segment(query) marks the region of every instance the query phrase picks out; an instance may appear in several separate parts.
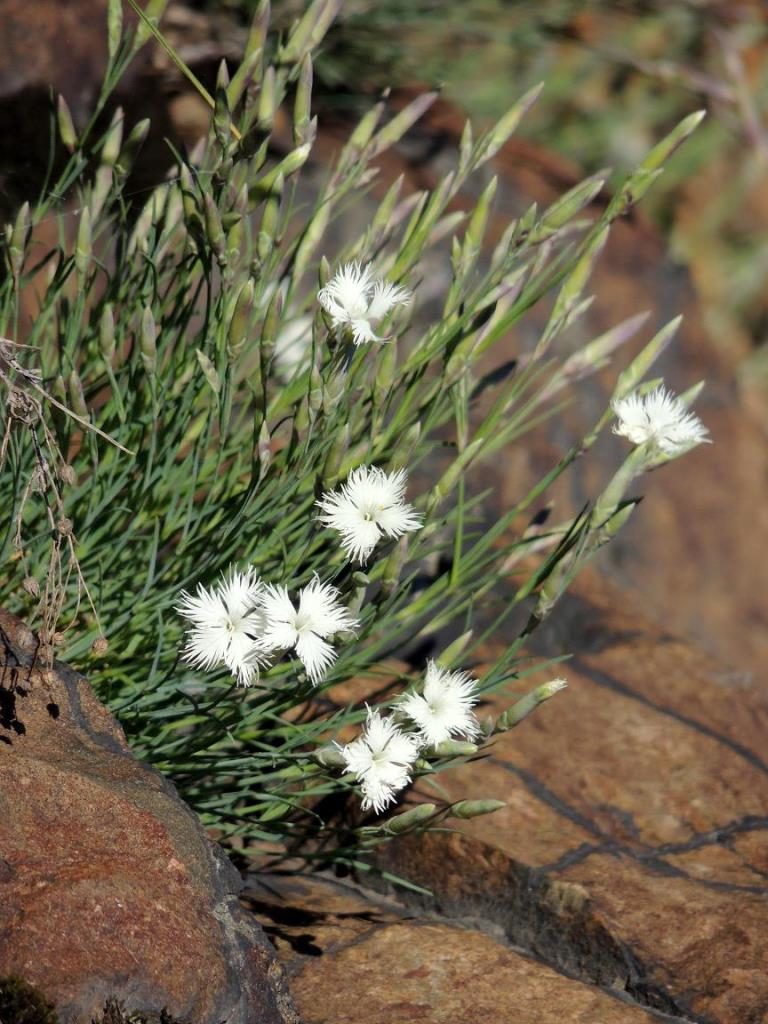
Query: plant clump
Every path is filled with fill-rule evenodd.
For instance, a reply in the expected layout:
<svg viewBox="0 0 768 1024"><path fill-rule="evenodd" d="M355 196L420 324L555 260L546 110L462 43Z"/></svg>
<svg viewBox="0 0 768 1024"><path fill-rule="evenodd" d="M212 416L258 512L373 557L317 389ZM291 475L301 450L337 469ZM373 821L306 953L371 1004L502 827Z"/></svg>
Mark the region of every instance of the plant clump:
<svg viewBox="0 0 768 1024"><path fill-rule="evenodd" d="M145 196L130 195L129 171L149 125L127 126L119 109L101 138L94 127L142 37L159 29L141 12L138 35L122 32L119 0L109 3L110 63L99 110L78 137L60 104L58 129L71 155L60 179L35 206L23 206L3 237L6 275L0 284L0 381L3 385L0 477L13 514L1 547L8 571L0 599L41 625L42 659L59 652L83 669L119 719L135 752L167 774L217 837L245 851L364 866L365 850L395 835L498 809L498 800L438 800L387 818L411 785L478 756L565 686L560 677L524 693L532 665L524 646L585 563L622 528L640 499L630 489L640 476L706 439L704 429L688 410L700 388L660 402L648 371L674 335L677 321L663 327L624 363L604 412L583 436L575 436L542 479L522 482L507 508L492 510L474 475L579 395L580 381L608 365L642 326L637 315L587 342L573 330L589 306L588 282L612 224L639 200L701 118L694 114L658 143L597 214L590 205L605 179L593 174L541 212L535 205L507 223L498 243L487 241L496 190L491 164L539 94L533 89L479 138L468 123L452 167L432 190L409 192L401 178L378 189L381 155L400 144L436 96L424 93L396 113L382 100L365 113L319 183L305 172L319 129L312 107L313 57L338 9L337 0L315 0L286 34L270 36L268 2L258 4L241 67L219 71L208 136ZM584 510L560 520L544 515L549 487L589 452L616 420L631 448ZM488 376L485 363L534 306L546 310L545 325L502 371ZM59 217L60 239L43 253L30 242L39 223ZM17 337L23 298L34 284L39 309L25 338ZM469 181L484 180L471 211L456 209ZM275 146L276 124L289 121L292 147ZM54 211L50 195L76 195L73 210Z"/></svg>

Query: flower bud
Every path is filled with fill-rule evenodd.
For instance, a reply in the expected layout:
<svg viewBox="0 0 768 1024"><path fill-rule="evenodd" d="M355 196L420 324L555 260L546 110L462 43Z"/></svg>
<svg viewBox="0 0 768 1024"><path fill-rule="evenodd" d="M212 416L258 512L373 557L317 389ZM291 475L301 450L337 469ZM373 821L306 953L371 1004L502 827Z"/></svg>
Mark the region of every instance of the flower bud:
<svg viewBox="0 0 768 1024"><path fill-rule="evenodd" d="M385 821L381 826L383 830L393 835L399 835L418 827L434 815L436 811L436 805L429 803L425 803L416 806L407 811Z"/></svg>
<svg viewBox="0 0 768 1024"><path fill-rule="evenodd" d="M75 261L75 266L79 287L83 289L92 251L91 215L87 206L81 212L76 241L74 257Z"/></svg>
<svg viewBox="0 0 768 1024"><path fill-rule="evenodd" d="M86 402L81 380L74 368L69 375L68 380L68 390L72 408L77 415L86 420L89 420L89 411Z"/></svg>
<svg viewBox="0 0 768 1024"><path fill-rule="evenodd" d="M476 800L466 800L460 801L452 806L449 816L464 820L494 812L507 806L504 801L491 799L480 799Z"/></svg>
<svg viewBox="0 0 768 1024"><path fill-rule="evenodd" d="M539 705L549 699L568 685L563 678L556 678L535 688L519 700L500 716L494 727L494 733L504 732L516 726L535 710Z"/></svg>
<svg viewBox="0 0 768 1024"><path fill-rule="evenodd" d="M346 769L346 761L337 745L333 744L317 749L311 754L312 759L323 768Z"/></svg>
<svg viewBox="0 0 768 1024"><path fill-rule="evenodd" d="M71 112L67 103L63 96L59 94L57 102L57 119L59 134L63 145L72 153L76 147L77 143L76 134Z"/></svg>
<svg viewBox="0 0 768 1024"><path fill-rule="evenodd" d="M469 741L449 740L445 740L434 747L433 750L434 755L440 757L457 757L470 756L476 753L479 749L477 745Z"/></svg>
<svg viewBox="0 0 768 1024"><path fill-rule="evenodd" d="M153 375L156 369L157 360L156 339L156 324L150 307L146 306L142 312L139 336L139 344L141 360L148 374Z"/></svg>

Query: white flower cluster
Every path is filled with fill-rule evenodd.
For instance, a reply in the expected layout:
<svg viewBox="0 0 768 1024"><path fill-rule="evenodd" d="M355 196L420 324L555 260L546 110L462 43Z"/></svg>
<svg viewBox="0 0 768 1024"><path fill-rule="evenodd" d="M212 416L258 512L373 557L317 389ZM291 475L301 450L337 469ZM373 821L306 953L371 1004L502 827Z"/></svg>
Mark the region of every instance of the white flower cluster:
<svg viewBox="0 0 768 1024"><path fill-rule="evenodd" d="M316 578L299 591L297 604L292 601L285 586L264 585L252 568L240 573L232 568L227 576L209 590L200 583L194 596L183 591L177 610L192 623L182 655L185 661L200 668L211 669L224 665L233 673L239 685L248 686L275 654L293 650L304 665L309 679L315 685L322 681L336 655L328 637L354 630L358 623L341 604L335 587Z"/></svg>
<svg viewBox="0 0 768 1024"><path fill-rule="evenodd" d="M285 586L262 582L255 569L232 570L209 590L200 583L194 595L183 591L177 610L190 622L182 658L202 669L228 668L239 685L249 686L264 667L286 652L294 652L314 685L321 683L337 656L333 641L357 629L358 621L341 602L341 593L331 584L316 577L293 598ZM416 762L450 740L474 740L482 733L473 709L478 702L477 681L462 671L449 671L430 661L420 688L394 699L389 715L368 707L367 721L358 739L345 745L335 744L335 757L360 786L363 810L382 811L411 780ZM338 490L325 492L317 502L319 523L338 532L346 558L362 565L367 562L382 539L395 540L422 527L421 516L405 501L406 473L402 468L389 473L378 467L362 466L353 470ZM613 430L648 450L650 466L657 459L674 457L707 440L707 430L683 402L660 386L643 398L635 393L611 404L618 421ZM345 334L355 345L388 340L375 334L374 325L396 306L409 303L412 294L402 286L374 279L371 265L346 263L317 295L337 335ZM305 349L309 321L302 321L300 337Z"/></svg>
<svg viewBox="0 0 768 1024"><path fill-rule="evenodd" d="M476 680L462 672L449 672L430 660L421 691L403 695L394 702L392 714L384 717L379 710L369 708L365 727L358 739L338 748L347 771L355 776L363 795L362 808L380 813L411 780L413 766L420 756L449 739L474 739L481 731L473 710L478 700Z"/></svg>
<svg viewBox="0 0 768 1024"><path fill-rule="evenodd" d="M397 305L404 305L410 302L411 294L406 288L384 281L374 281L371 265L363 266L358 262L345 264L318 294L318 301L329 316L333 327L339 332L348 329L356 346L366 342L380 342L388 339L376 336L372 323L381 319Z"/></svg>
<svg viewBox="0 0 768 1024"><path fill-rule="evenodd" d="M635 393L612 403L612 409L618 420L613 432L623 436L636 445L646 444L656 454L671 458L678 457L701 443L709 442L708 431L696 415L690 412L683 401L660 385L643 397Z"/></svg>
<svg viewBox="0 0 768 1024"><path fill-rule="evenodd" d="M226 665L240 685L248 686L274 655L293 650L304 666L311 683L319 685L336 656L329 638L355 630L359 622L340 604L338 590L329 583L316 578L300 591L294 604L285 586L265 584L252 567L243 572L233 569L209 590L199 583L195 595L183 591L177 611L191 622L182 656L188 663L207 670ZM407 477L403 469L389 474L376 467L361 467L353 471L338 492L327 492L316 502L322 511L318 521L339 531L346 556L365 563L382 537L397 538L420 527L420 517L403 501Z"/></svg>

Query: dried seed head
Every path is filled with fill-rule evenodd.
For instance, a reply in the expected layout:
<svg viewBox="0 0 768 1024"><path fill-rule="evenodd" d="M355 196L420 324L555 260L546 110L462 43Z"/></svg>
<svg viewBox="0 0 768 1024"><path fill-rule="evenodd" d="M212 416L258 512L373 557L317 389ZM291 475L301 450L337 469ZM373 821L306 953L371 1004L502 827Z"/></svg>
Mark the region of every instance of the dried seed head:
<svg viewBox="0 0 768 1024"><path fill-rule="evenodd" d="M75 485L77 482L77 476L72 466L68 464L61 465L59 472L59 476L63 483L70 485Z"/></svg>
<svg viewBox="0 0 768 1024"><path fill-rule="evenodd" d="M63 631L57 631L52 634L51 638L51 642L53 646L61 646L65 641L65 635Z"/></svg>
<svg viewBox="0 0 768 1024"><path fill-rule="evenodd" d="M91 650L94 655L102 655L106 653L109 647L108 640L103 636L98 636L93 642L91 646Z"/></svg>
<svg viewBox="0 0 768 1024"><path fill-rule="evenodd" d="M8 408L10 416L15 419L26 425L31 424L38 420L40 416L40 405L24 391L13 386L8 393Z"/></svg>
<svg viewBox="0 0 768 1024"><path fill-rule="evenodd" d="M56 524L56 529L59 534L66 537L71 536L73 532L73 524L71 520L63 516Z"/></svg>
<svg viewBox="0 0 768 1024"><path fill-rule="evenodd" d="M36 465L33 470L30 477L30 489L32 492L45 493L47 486L45 471L43 467L39 465Z"/></svg>
<svg viewBox="0 0 768 1024"><path fill-rule="evenodd" d="M34 577L28 576L23 580L22 586L26 593L35 598L39 597L40 589L38 581Z"/></svg>

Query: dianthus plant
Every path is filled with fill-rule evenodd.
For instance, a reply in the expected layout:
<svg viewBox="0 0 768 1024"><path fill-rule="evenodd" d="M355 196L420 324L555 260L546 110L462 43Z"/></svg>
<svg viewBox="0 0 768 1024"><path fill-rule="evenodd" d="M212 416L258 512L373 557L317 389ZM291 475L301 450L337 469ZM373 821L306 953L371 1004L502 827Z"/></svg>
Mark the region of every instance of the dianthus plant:
<svg viewBox="0 0 768 1024"><path fill-rule="evenodd" d="M528 94L492 129L475 140L468 125L449 173L423 194L385 179L376 162L410 133L434 97L427 93L397 112L380 102L350 132L321 174L302 173L321 126L311 115L312 54L330 20L331 0L316 0L279 46L267 36L268 4L259 5L241 70L220 73L209 135L138 201L125 182L148 125L126 126L118 109L104 138L93 136L135 43L118 35L118 3L110 3L110 64L98 111L78 137L63 103L58 125L68 158L40 201L20 208L3 236L6 273L0 284L0 373L4 415L0 468L9 517L1 600L39 628L42 663L59 653L85 673L119 719L135 752L169 774L208 827L246 849L356 858L355 846L392 835L389 816L414 782L474 755L564 685L558 679L512 701L525 638L551 610L584 561L624 523L636 502L626 494L637 476L707 439L690 408L696 388L676 399L642 380L674 329L665 327L625 368L602 417L541 480L527 480L507 508L477 490L476 466L505 466L505 452L554 411L640 327L638 317L587 343L575 343L568 330L588 303L583 291L612 220L626 212L697 119L689 119L662 142L599 214L588 205L604 182L590 177L539 214L534 207L488 241L496 180L490 178L465 216L468 179L487 170L535 96ZM612 425L631 449L586 512L541 526L546 487ZM512 370L486 376L498 344L539 301L549 303L549 322ZM60 215L59 241L48 251L34 242L37 227ZM293 148L271 148L275 124L292 126ZM526 603L528 624L511 637L507 616ZM421 813L418 827L452 813L448 802ZM69 211L53 210L51 196L72 195ZM508 693L506 704L488 706L493 691Z"/></svg>

